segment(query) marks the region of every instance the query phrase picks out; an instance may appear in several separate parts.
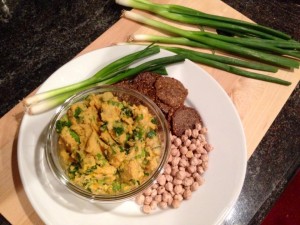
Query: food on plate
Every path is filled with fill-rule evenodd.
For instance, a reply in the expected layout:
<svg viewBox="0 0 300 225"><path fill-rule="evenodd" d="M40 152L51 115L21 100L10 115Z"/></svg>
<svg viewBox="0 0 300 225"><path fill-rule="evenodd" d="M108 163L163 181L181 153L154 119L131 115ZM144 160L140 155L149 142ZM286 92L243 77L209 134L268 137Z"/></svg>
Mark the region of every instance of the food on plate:
<svg viewBox="0 0 300 225"><path fill-rule="evenodd" d="M200 116L196 110L190 107L184 106L184 102L188 94L188 91L180 81L174 78L166 76L162 76L154 72L142 72L133 79L120 82L115 85L132 89L138 91L153 100L156 104L161 110L164 114L166 118L169 123L169 127L173 134L180 136L187 129L193 129L194 124L202 122ZM183 114L186 113L187 117ZM192 118L188 118L189 115Z"/></svg>
<svg viewBox="0 0 300 225"><path fill-rule="evenodd" d="M117 97L110 92L105 92L101 94L91 94L83 100L72 105L67 112L56 124L56 129L59 135L58 143L59 147L59 153L62 164L67 174L73 183L89 191L94 194L114 194L126 192L142 184L152 173L157 167L159 162L161 151L161 142L158 132L158 127L155 117L151 114L146 106L133 104L127 102L122 99Z"/></svg>
<svg viewBox="0 0 300 225"><path fill-rule="evenodd" d="M156 81L155 83L156 93L158 99L165 104L166 104L174 109L176 109L182 106L188 94L188 92L181 82L173 78L160 76Z"/></svg>
<svg viewBox="0 0 300 225"><path fill-rule="evenodd" d="M165 209L169 207L174 208L178 208L183 200L187 200L191 198L193 192L197 190L204 182L203 176L208 167L208 154L213 148L208 142L206 138L207 130L204 126L200 116L196 109L183 104L189 92L180 81L170 77L165 76L161 76L153 72L144 72L139 74L132 80L123 81L115 85L136 90L144 94L153 100L162 111L169 123L171 140L171 148L168 162L164 168L164 172L159 175L154 184L135 198L137 204L141 205L141 211L148 214L158 208Z"/></svg>
<svg viewBox="0 0 300 225"><path fill-rule="evenodd" d="M171 135L171 149L168 161L164 168L164 172L160 174L156 181L152 186L136 197L136 203L141 205L141 209L144 213L149 214L158 207L162 209L165 209L169 207L174 208L178 208L183 200L187 200L192 197L192 193L196 191L204 182L203 174L208 168L208 153L214 149L208 142L206 138L207 128L202 126L199 122L198 124L194 124L194 128L185 130L184 134L180 136Z"/></svg>
<svg viewBox="0 0 300 225"><path fill-rule="evenodd" d="M183 106L175 111L172 117L172 130L173 134L177 136L182 136L180 135L184 134L185 130L189 129L194 126L194 124L200 123L201 119L199 114L195 109L191 107Z"/></svg>

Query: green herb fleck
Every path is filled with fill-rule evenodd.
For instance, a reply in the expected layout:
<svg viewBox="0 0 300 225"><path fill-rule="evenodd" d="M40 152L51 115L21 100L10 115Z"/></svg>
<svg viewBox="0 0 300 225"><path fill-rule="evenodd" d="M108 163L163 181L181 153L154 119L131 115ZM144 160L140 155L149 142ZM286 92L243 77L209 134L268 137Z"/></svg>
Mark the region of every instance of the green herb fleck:
<svg viewBox="0 0 300 225"><path fill-rule="evenodd" d="M57 133L61 133L61 132L63 128L63 127L67 126L65 127L69 127L71 126L71 122L69 121L62 120L58 120L56 123L56 131Z"/></svg>
<svg viewBox="0 0 300 225"><path fill-rule="evenodd" d="M75 110L74 115L75 118L78 119L79 119L79 115L82 111L83 110L79 107L78 106Z"/></svg>
<svg viewBox="0 0 300 225"><path fill-rule="evenodd" d="M123 134L124 133L124 129L123 126L115 126L117 127L113 127L114 133L115 131L116 136L119 136Z"/></svg>
<svg viewBox="0 0 300 225"><path fill-rule="evenodd" d="M136 121L140 121L144 119L144 115L143 114L139 114L138 116L137 114Z"/></svg>
<svg viewBox="0 0 300 225"><path fill-rule="evenodd" d="M70 134L74 140L78 143L80 143L80 137L79 136L75 131L71 130L70 129Z"/></svg>
<svg viewBox="0 0 300 225"><path fill-rule="evenodd" d="M88 174L92 173L93 171L97 169L97 165L95 165L91 167L86 170L85 173Z"/></svg>
<svg viewBox="0 0 300 225"><path fill-rule="evenodd" d="M146 176L149 176L150 174L148 172L144 172L145 177Z"/></svg>
<svg viewBox="0 0 300 225"><path fill-rule="evenodd" d="M152 118L151 121L153 124L157 125L158 123L156 118Z"/></svg>
<svg viewBox="0 0 300 225"><path fill-rule="evenodd" d="M142 139L144 134L143 129L139 128L138 128L133 131L133 135L135 140L141 140Z"/></svg>
<svg viewBox="0 0 300 225"><path fill-rule="evenodd" d="M112 188L114 192L117 192L121 190L121 184L118 182L116 181L112 183Z"/></svg>
<svg viewBox="0 0 300 225"><path fill-rule="evenodd" d="M152 130L148 132L147 135L148 138L154 138L152 137L156 136L156 131Z"/></svg>
<svg viewBox="0 0 300 225"><path fill-rule="evenodd" d="M107 122L104 123L104 124L100 126L100 131L104 132L105 131L107 130Z"/></svg>
<svg viewBox="0 0 300 225"><path fill-rule="evenodd" d="M128 117L132 117L133 115L133 114L132 110L128 107L123 107L122 110L122 114L126 115Z"/></svg>

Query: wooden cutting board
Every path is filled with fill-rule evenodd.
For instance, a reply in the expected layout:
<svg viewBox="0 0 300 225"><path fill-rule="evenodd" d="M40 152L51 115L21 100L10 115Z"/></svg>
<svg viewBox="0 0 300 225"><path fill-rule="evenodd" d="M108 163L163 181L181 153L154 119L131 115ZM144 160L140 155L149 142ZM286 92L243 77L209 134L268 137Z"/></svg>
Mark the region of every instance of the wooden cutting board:
<svg viewBox="0 0 300 225"><path fill-rule="evenodd" d="M300 70L288 71L281 70L275 74L269 74L293 82L288 87L245 78L230 74L226 72L200 65L220 83L232 100L238 111L243 124L246 137L247 145L248 157L250 157L283 106L294 89L300 78ZM4 215L12 224L42 224L42 222L32 207L25 194L20 178L17 165L17 147L18 129L22 118L24 114L22 105L21 102L0 119L0 178L1 182L0 191L0 213ZM79 55L83 54L96 49L127 41L128 37L133 34L161 34L158 31L123 18L83 50ZM227 16L243 20L250 21L250 20L224 3L218 0L161 0L155 2L178 4L194 8L208 13ZM153 16L153 15L135 10L137 12ZM196 27L190 26L184 27L193 29ZM176 26L183 26L178 24Z"/></svg>

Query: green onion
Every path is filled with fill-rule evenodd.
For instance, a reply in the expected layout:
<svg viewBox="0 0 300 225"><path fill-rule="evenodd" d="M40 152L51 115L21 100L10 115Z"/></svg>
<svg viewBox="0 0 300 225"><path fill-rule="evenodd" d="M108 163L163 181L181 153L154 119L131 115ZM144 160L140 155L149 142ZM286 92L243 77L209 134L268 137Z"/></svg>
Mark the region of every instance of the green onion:
<svg viewBox="0 0 300 225"><path fill-rule="evenodd" d="M269 39L291 39L291 37L286 34L268 27L266 27L252 23L225 17L208 14L186 7L178 5L166 4L159 4L144 0L116 0L116 3L125 6L148 11L169 19L176 21L192 24L197 24L199 25L225 29L231 31L237 31L241 33L253 35Z"/></svg>
<svg viewBox="0 0 300 225"><path fill-rule="evenodd" d="M162 47L164 48L178 54L183 56L188 59L195 62L200 63L207 65L232 73L242 76L254 79L270 82L279 84L284 85L289 85L292 83L281 79L269 76L248 71L237 68L208 58L203 56L201 53L194 51L186 49L181 48L169 47Z"/></svg>
<svg viewBox="0 0 300 225"><path fill-rule="evenodd" d="M83 81L70 85L60 88L59 88L32 96L25 99L24 98L24 103L26 107L30 106L30 105L58 95L63 94L67 92L77 90L83 87L86 87L90 85L104 80L121 69L124 68L135 61L136 61L142 58L155 54L159 52L159 48L154 46L150 46L142 50L125 56L119 59L108 65L91 77Z"/></svg>
<svg viewBox="0 0 300 225"><path fill-rule="evenodd" d="M175 55L173 56L163 57L146 62L128 70L102 82L99 83L102 84L113 84L125 79L128 79L139 73L143 71L152 71L161 68L162 65L167 65L173 63L181 62L184 61L185 58L183 56Z"/></svg>
<svg viewBox="0 0 300 225"><path fill-rule="evenodd" d="M215 55L216 54L203 53L197 52L198 55L202 57L206 58L220 62L247 68L264 71L273 72L277 72L279 68L266 64L264 64L256 62L241 60L240 59L223 56ZM185 39L183 46L184 45L189 45L191 41L188 39L184 38L180 38L180 42L177 42L178 38L176 37L165 37L153 35L132 35L130 39L132 41L155 41L160 43L175 44L182 44L181 40ZM162 48L164 48L171 51L172 47L166 48L168 47L159 46Z"/></svg>
<svg viewBox="0 0 300 225"><path fill-rule="evenodd" d="M121 70L117 73L112 66L113 73L111 75L107 72L104 79L99 78L94 80L94 82L89 85L85 85L89 82L84 81L70 86L76 87L70 89L68 85L66 88L67 89L61 88L38 94L32 97L38 96L38 101L34 101L31 99L24 99L31 103L30 105L26 106L26 111L30 114L38 114L44 112L61 104L67 99L77 92L84 90L91 87L104 85L108 85L116 83L124 79L128 79L136 75L141 72L146 71L153 71L164 68L167 65L175 63L184 61L186 59L182 56L175 55L151 60L143 63L133 68ZM139 59L138 56L144 55L146 54L140 54L141 50L136 54L130 54L131 61L127 61L128 65ZM151 55L152 54L160 51L158 46L152 46L151 48L147 48L142 51L151 49ZM111 63L109 66L115 63L117 61ZM154 52L152 49L156 49ZM126 56L122 58L126 59ZM167 72L164 69L163 72ZM90 81L90 78L86 79ZM42 95L43 98L39 97ZM105 67L103 68L109 68Z"/></svg>
<svg viewBox="0 0 300 225"><path fill-rule="evenodd" d="M300 43L295 41L291 41L277 40L264 40L262 41L266 44L271 45L275 47L286 49L290 49L295 50L297 49L300 50ZM243 40L248 40L254 42L259 43L263 40L257 38L243 38Z"/></svg>
<svg viewBox="0 0 300 225"><path fill-rule="evenodd" d="M198 43L200 42L193 41L183 37L176 37L162 36L152 35L140 34L131 35L128 41L148 41L152 42L161 43L176 44L188 46L193 47L208 49L212 49L213 48L209 46L204 44Z"/></svg>
<svg viewBox="0 0 300 225"><path fill-rule="evenodd" d="M300 63L295 60L259 51L244 47L229 43L204 36L205 32L193 31L186 30L175 27L159 21L155 20L149 18L130 11L123 11L123 17L157 28L192 40L197 41L203 44L208 45L214 48L222 50L229 52L246 57L256 59L279 66L287 68L298 68Z"/></svg>
<svg viewBox="0 0 300 225"><path fill-rule="evenodd" d="M291 51L286 50L275 47L267 44L262 40L259 42L254 42L248 39L242 38L235 38L229 37L222 35L210 33L205 33L205 36L208 37L231 43L235 43L239 45L248 47L252 47L256 49L260 49L265 50L271 52L278 53L282 55L289 55L298 58L300 58L300 55Z"/></svg>

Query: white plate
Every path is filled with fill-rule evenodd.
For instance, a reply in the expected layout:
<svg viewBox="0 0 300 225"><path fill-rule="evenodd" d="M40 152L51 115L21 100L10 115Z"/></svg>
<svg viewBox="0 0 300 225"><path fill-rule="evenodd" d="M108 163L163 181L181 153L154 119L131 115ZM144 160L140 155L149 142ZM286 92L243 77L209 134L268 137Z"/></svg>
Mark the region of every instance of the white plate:
<svg viewBox="0 0 300 225"><path fill-rule="evenodd" d="M75 197L60 184L51 173L45 160L44 150L45 136L45 130L56 109L34 116L24 115L20 129L18 144L18 161L21 178L27 195L35 210L46 224L63 225L70 224L74 225L105 224L139 225L156 224L203 224L208 225L221 223L237 199L243 185L246 168L246 149L244 133L238 114L230 99L222 88L210 75L195 64L187 60L183 63L168 66L168 73L182 82L189 91L186 103L196 108L200 113L209 131L208 137L210 142L214 147L214 151L210 152L209 168L205 175L205 184L195 192L190 200L184 201L178 209L158 210L149 215L141 214L140 207L132 201L116 204L95 204ZM40 88L40 92L79 81L95 73L98 69L122 56L141 49L141 46L115 46L97 50L74 59L55 72ZM173 54L162 50L155 58Z"/></svg>

